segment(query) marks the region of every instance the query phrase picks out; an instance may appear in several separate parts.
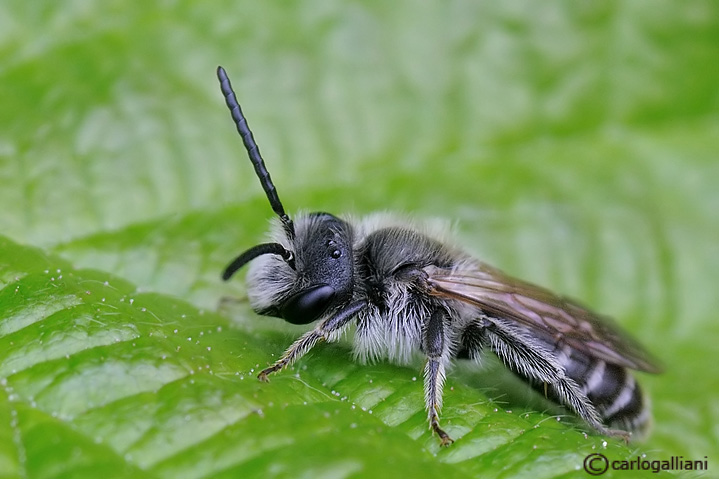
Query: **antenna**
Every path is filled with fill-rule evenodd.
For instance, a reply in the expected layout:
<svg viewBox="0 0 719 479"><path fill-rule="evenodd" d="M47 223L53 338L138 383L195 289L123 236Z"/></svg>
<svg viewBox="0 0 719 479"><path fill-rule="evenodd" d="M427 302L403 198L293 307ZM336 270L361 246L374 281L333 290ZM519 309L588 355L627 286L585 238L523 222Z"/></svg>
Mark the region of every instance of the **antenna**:
<svg viewBox="0 0 719 479"><path fill-rule="evenodd" d="M255 172L258 177L273 210L279 217L289 238L292 239L295 235L294 225L292 221L285 212L269 173L262 158L259 148L255 141L246 119L237 100L230 81L224 69L220 65L217 70L217 76L220 83L221 90L225 98L226 104L230 111L238 132L242 139L250 160L254 166Z"/></svg>

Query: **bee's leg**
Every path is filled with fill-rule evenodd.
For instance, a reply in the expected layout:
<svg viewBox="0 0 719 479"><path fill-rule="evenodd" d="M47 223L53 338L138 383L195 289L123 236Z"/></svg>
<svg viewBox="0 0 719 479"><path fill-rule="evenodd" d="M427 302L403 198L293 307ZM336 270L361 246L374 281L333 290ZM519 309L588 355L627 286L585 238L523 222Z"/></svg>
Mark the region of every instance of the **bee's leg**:
<svg viewBox="0 0 719 479"><path fill-rule="evenodd" d="M268 375L280 370L293 363L305 354L316 345L318 341L326 341L330 342L338 339L340 332L354 316L367 306L366 300L360 300L349 304L334 315L324 320L320 323L312 330L306 333L293 343L275 363L269 367L261 371L257 377L262 381L268 381Z"/></svg>
<svg viewBox="0 0 719 479"><path fill-rule="evenodd" d="M601 421L600 414L575 381L566 375L565 370L541 342L530 336L522 329L496 318L487 318L486 327L489 342L493 350L506 366L529 380L537 381L551 387L562 403L573 411L594 429L603 434L628 439L629 435L626 431L616 430L607 428Z"/></svg>
<svg viewBox="0 0 719 479"><path fill-rule="evenodd" d="M484 348L487 343L487 337L485 327L486 320L480 318L480 320L468 323L464 328L461 333L459 345L460 347L457 353L457 358L479 361Z"/></svg>
<svg viewBox="0 0 719 479"><path fill-rule="evenodd" d="M436 309L430 317L424 332L423 345L427 357L427 361L424 372L424 378L425 400L430 428L440 437L442 446L449 446L453 441L450 437L439 425L439 414L442 404L442 391L445 378L445 369L446 355L444 326L446 313L443 309Z"/></svg>

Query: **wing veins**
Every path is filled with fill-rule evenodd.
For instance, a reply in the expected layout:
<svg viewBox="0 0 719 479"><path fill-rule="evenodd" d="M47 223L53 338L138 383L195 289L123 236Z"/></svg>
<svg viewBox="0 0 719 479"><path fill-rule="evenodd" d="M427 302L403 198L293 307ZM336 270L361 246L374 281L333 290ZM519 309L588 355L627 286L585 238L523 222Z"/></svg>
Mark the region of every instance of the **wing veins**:
<svg viewBox="0 0 719 479"><path fill-rule="evenodd" d="M543 288L508 276L500 271L481 264L474 271L456 274L446 270L429 271L428 282L433 289L432 294L448 297L474 305L490 317L511 319L526 327L543 333L554 340L556 344L565 344L575 349L612 364L652 373L660 372L661 368L648 352L610 320L600 316L571 300L557 295Z"/></svg>

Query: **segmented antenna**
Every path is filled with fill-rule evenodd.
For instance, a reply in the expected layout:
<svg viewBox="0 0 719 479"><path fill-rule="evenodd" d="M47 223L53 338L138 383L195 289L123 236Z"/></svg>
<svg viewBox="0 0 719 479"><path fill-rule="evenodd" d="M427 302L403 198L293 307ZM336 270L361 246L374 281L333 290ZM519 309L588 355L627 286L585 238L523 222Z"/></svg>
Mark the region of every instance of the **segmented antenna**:
<svg viewBox="0 0 719 479"><path fill-rule="evenodd" d="M223 280L227 281L229 279L241 268L246 264L260 255L269 254L275 254L281 256L288 264L293 269L295 269L294 255L278 243L263 243L249 249L241 254L236 258L227 266L222 275Z"/></svg>
<svg viewBox="0 0 719 479"><path fill-rule="evenodd" d="M221 90L225 98L226 104L230 111L238 132L242 139L250 160L253 166L273 210L280 218L285 230L290 238L294 238L295 233L293 222L285 212L269 173L262 158L259 148L255 141L246 119L237 100L230 81L224 69L220 65L217 70L217 74Z"/></svg>

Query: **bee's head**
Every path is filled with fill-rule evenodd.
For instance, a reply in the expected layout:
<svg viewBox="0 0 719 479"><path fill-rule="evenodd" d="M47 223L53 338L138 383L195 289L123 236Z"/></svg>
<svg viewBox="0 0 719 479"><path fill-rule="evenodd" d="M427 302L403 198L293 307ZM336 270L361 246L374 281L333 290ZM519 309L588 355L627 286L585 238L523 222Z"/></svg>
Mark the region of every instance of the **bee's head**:
<svg viewBox="0 0 719 479"><path fill-rule="evenodd" d="M305 324L316 320L350 299L353 289L352 229L346 221L326 213L313 213L309 215L297 217L295 239L276 237L284 232L276 232L274 238L286 243L281 247L289 254L265 254L252 263L247 278L248 295L254 309L260 314L280 317L293 324Z"/></svg>
<svg viewBox="0 0 719 479"><path fill-rule="evenodd" d="M261 184L274 211L279 218L280 228L274 232L272 242L257 245L240 254L223 272L223 279L227 280L244 265L257 258L251 267L247 280L249 297L254 309L261 314L280 317L293 324L306 324L318 319L351 298L353 286L352 230L348 223L328 213L313 213L299 218L294 223L285 212L245 118L241 110L224 69L219 66L217 72L223 94Z"/></svg>

